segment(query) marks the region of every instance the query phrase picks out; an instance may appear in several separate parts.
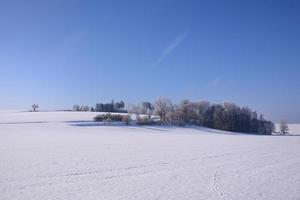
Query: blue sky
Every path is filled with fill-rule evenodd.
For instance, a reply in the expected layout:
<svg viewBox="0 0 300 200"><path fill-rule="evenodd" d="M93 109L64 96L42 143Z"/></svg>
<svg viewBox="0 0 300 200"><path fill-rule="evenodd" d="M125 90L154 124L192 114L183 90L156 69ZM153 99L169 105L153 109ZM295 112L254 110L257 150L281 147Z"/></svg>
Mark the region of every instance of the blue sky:
<svg viewBox="0 0 300 200"><path fill-rule="evenodd" d="M64 1L60 0L42 1L27 1L1 0L0 5L0 109L29 109L32 103L37 103L44 109L52 109L71 108L73 104L87 104L92 105L100 101L123 100L127 102L140 102L146 100L154 100L159 96L167 96L176 102L186 98L193 100L207 100L217 103L231 101L243 106L248 106L262 113L268 118L273 120L286 119L290 122L300 122L300 1L266 1L197 1L177 1L173 0L147 1Z"/></svg>

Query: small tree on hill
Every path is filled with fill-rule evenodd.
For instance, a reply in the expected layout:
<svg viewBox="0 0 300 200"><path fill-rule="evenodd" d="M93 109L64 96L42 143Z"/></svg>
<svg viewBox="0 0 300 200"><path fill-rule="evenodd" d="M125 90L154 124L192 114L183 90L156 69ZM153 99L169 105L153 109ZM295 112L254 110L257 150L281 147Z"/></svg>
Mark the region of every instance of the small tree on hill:
<svg viewBox="0 0 300 200"><path fill-rule="evenodd" d="M39 107L39 105L35 104L33 104L32 107L33 108L33 112L36 112Z"/></svg>

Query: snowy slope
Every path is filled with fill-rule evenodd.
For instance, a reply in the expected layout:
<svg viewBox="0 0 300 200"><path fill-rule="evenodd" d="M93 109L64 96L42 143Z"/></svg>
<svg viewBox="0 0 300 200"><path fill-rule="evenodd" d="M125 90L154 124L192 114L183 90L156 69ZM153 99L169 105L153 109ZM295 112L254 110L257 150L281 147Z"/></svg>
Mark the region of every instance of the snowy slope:
<svg viewBox="0 0 300 200"><path fill-rule="evenodd" d="M15 199L30 200L50 199L61 200L70 199L74 200L125 199L189 199L238 199L282 199L291 200L300 199L300 136L261 136L238 134L204 128L189 128L117 126L94 126L82 127L69 125L69 121L90 121L96 113L58 112L30 113L12 112L8 113L0 112L0 199L7 200ZM298 125L294 125L294 130L300 130Z"/></svg>
<svg viewBox="0 0 300 200"><path fill-rule="evenodd" d="M296 135L300 135L300 124L288 124L290 134Z"/></svg>
<svg viewBox="0 0 300 200"><path fill-rule="evenodd" d="M300 124L288 124L289 131L288 131L290 135L300 135ZM280 125L279 124L275 124L275 128L278 133L280 129Z"/></svg>

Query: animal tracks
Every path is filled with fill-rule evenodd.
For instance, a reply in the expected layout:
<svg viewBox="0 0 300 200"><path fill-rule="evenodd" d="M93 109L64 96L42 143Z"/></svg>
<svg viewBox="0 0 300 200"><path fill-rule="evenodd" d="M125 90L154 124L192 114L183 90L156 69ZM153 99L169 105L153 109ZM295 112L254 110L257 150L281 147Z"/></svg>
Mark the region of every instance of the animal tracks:
<svg viewBox="0 0 300 200"><path fill-rule="evenodd" d="M220 175L217 170L214 173L213 177L212 186L216 193L219 195L220 199L223 199L230 200L230 197L229 199L223 190L220 183Z"/></svg>

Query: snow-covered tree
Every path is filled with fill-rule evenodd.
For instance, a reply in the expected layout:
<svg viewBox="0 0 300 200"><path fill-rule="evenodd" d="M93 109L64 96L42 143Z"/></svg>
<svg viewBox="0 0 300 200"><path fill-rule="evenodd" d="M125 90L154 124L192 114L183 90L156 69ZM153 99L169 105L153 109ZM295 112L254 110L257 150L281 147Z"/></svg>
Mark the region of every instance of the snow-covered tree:
<svg viewBox="0 0 300 200"><path fill-rule="evenodd" d="M159 116L161 121L166 121L166 115L169 113L167 112L171 112L173 107L172 104L171 100L168 98L160 97L156 100L155 105L155 113Z"/></svg>
<svg viewBox="0 0 300 200"><path fill-rule="evenodd" d="M80 106L78 105L74 105L73 108L74 111L80 111Z"/></svg>
<svg viewBox="0 0 300 200"><path fill-rule="evenodd" d="M281 135L285 135L289 133L289 130L287 122L285 120L281 120L279 124L279 130L280 128L279 132Z"/></svg>
<svg viewBox="0 0 300 200"><path fill-rule="evenodd" d="M89 106L85 105L83 105L80 107L80 111L86 112L90 110Z"/></svg>

